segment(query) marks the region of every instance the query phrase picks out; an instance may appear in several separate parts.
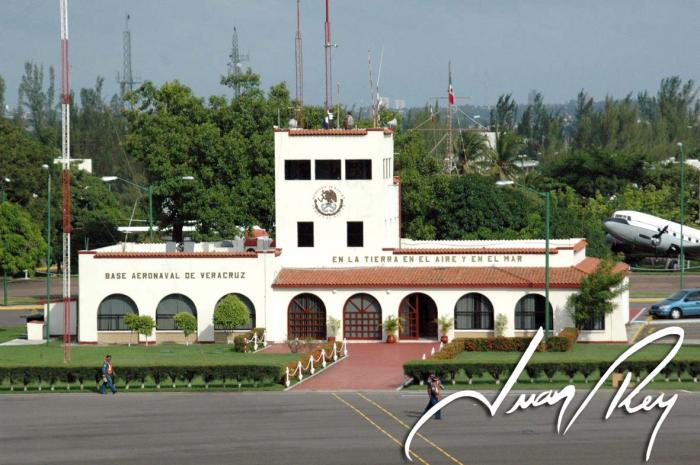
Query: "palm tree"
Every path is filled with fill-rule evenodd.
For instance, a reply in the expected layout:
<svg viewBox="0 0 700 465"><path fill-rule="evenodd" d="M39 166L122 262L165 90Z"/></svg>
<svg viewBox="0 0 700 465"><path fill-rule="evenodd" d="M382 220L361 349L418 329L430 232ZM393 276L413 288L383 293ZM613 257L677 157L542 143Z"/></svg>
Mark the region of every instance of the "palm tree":
<svg viewBox="0 0 700 465"><path fill-rule="evenodd" d="M516 134L503 131L496 132L496 143L494 148L490 152L490 164L489 171L499 179L511 179L518 169L515 165L518 156L521 152L524 146L522 138Z"/></svg>
<svg viewBox="0 0 700 465"><path fill-rule="evenodd" d="M459 165L463 172L471 171L473 166L476 166L488 151L488 144L486 138L483 133L476 131L462 131L457 141L458 145L456 151L459 161Z"/></svg>

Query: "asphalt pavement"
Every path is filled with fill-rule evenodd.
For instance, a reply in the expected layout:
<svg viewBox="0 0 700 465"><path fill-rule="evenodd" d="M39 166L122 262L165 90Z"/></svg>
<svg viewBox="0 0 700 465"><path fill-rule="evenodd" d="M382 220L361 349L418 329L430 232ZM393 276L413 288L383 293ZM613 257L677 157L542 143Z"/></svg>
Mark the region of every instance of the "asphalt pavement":
<svg viewBox="0 0 700 465"><path fill-rule="evenodd" d="M384 465L405 464L401 451L407 430L421 414L426 403L425 394L418 392L381 392L364 393L344 392L233 393L122 393L104 396L86 393L60 394L10 394L0 396L0 437L0 464L189 464L286 465L295 464ZM643 464L647 440L660 412L629 415L617 411L608 422L601 420L612 393L604 390L592 402L566 436L557 435L554 428L557 408L544 407L507 415L502 414L516 398L510 395L499 412L493 419L471 400L461 400L447 407L443 420L428 422L413 442L414 462L425 464L538 465ZM681 392L677 403L658 434L650 463L669 465L698 463L697 419L700 414L700 394ZM580 395L567 412L567 419L581 400ZM492 399L496 393L486 393Z"/></svg>

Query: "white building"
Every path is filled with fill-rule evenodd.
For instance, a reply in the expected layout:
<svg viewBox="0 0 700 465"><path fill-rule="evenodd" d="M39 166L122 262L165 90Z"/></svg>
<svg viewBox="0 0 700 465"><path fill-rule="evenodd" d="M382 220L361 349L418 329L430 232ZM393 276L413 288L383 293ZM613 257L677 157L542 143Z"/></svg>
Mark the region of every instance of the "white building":
<svg viewBox="0 0 700 465"><path fill-rule="evenodd" d="M220 340L212 322L214 307L227 294L237 294L250 309L252 317L247 327L266 327L268 340L281 341L298 337L326 338L328 318L332 316L343 322L338 337L381 341L386 337L380 324L389 314L404 317L405 327L398 339L438 338L437 316L448 315L456 320L450 336L491 336L498 314L507 315L506 336L528 335L544 324L545 241L416 241L400 238L400 183L393 173L393 132L383 129L325 130L292 129L275 131L276 243L259 241L255 251L231 244L193 243L175 252L165 244L121 244L80 253L79 342L84 343L126 342L130 336L123 326L123 315L131 311L153 316L158 325L149 341L183 341L183 335L174 329L172 315L185 310L197 315L199 342ZM599 260L586 257L586 242L582 238L550 241L550 314L554 333L571 324L565 301L578 287L581 279L595 268ZM580 339L594 341L625 341L628 316L628 292L615 301L616 310L601 321L592 322Z"/></svg>

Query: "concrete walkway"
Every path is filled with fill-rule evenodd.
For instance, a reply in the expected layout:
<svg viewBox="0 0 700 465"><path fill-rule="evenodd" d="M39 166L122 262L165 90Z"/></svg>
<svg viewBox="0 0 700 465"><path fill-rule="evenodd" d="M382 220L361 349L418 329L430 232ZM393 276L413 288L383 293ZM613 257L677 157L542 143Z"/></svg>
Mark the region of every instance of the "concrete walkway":
<svg viewBox="0 0 700 465"><path fill-rule="evenodd" d="M404 382L403 363L408 360L421 358L423 354L429 355L433 346L437 352L439 346L439 341L388 344L384 343L348 343L349 358L336 366L332 366L310 379L294 387L293 391L310 390L394 390Z"/></svg>

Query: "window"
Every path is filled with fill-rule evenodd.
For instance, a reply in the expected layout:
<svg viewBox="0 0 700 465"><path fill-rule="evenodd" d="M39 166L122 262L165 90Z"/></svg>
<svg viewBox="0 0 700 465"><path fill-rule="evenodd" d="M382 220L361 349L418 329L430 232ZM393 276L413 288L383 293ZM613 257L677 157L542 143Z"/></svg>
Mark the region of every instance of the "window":
<svg viewBox="0 0 700 465"><path fill-rule="evenodd" d="M537 294L531 294L523 297L517 302L515 310L515 330L536 330L540 327L544 328L546 324L545 305L545 298ZM549 326L550 330L554 327L553 312L550 304L549 308L550 322Z"/></svg>
<svg viewBox="0 0 700 465"><path fill-rule="evenodd" d="M138 310L133 300L127 296L119 294L112 294L104 299L99 305L97 314L98 322L98 331L124 331L128 330L124 322L124 317L129 314L138 314Z"/></svg>
<svg viewBox="0 0 700 465"><path fill-rule="evenodd" d="M382 315L380 303L369 294L362 293L354 295L348 299L345 305L343 315L343 337L350 339L357 339L382 340Z"/></svg>
<svg viewBox="0 0 700 465"><path fill-rule="evenodd" d="M311 160L285 160L285 180L311 180Z"/></svg>
<svg viewBox="0 0 700 465"><path fill-rule="evenodd" d="M341 164L340 160L315 160L315 179L320 180L341 180Z"/></svg>
<svg viewBox="0 0 700 465"><path fill-rule="evenodd" d="M176 330L174 319L174 317L177 313L186 312L191 314L196 317L197 315L196 308L191 299L181 294L171 294L162 299L158 305L156 311L156 330Z"/></svg>
<svg viewBox="0 0 700 465"><path fill-rule="evenodd" d="M363 222L347 222L347 247L363 247Z"/></svg>
<svg viewBox="0 0 700 465"><path fill-rule="evenodd" d="M298 247L314 247L314 227L313 222L298 222L297 227Z"/></svg>
<svg viewBox="0 0 700 465"><path fill-rule="evenodd" d="M345 163L346 180L367 180L372 179L371 167L371 160L346 160Z"/></svg>
<svg viewBox="0 0 700 465"><path fill-rule="evenodd" d="M700 292L699 292L695 291L697 292L692 292L688 294L685 300L688 301L700 301Z"/></svg>
<svg viewBox="0 0 700 465"><path fill-rule="evenodd" d="M494 309L489 299L483 295L478 293L470 293L461 297L455 305L454 314L454 322L456 330L469 330L473 329L480 330L489 330L494 328Z"/></svg>
<svg viewBox="0 0 700 465"><path fill-rule="evenodd" d="M584 322L582 330L605 330L605 315L600 315L598 316L593 316Z"/></svg>

